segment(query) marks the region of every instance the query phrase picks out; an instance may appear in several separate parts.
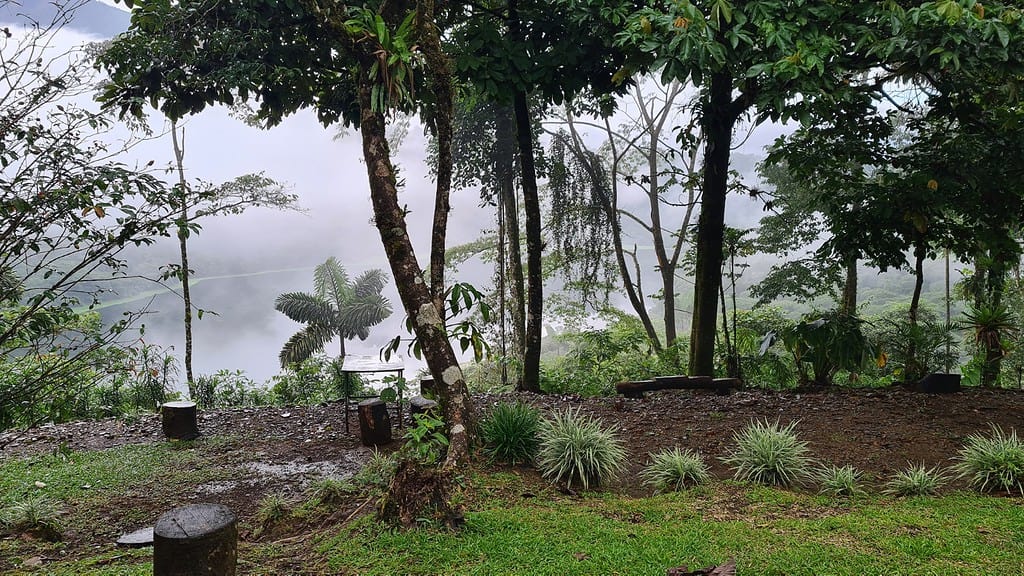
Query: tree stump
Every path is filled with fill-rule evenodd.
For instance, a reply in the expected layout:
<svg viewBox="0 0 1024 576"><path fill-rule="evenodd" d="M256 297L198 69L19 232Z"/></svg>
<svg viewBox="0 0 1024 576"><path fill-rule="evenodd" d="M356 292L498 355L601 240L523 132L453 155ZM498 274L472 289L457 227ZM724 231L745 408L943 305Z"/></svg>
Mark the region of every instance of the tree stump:
<svg viewBox="0 0 1024 576"><path fill-rule="evenodd" d="M237 549L237 518L231 510L224 505L203 503L180 507L163 514L154 525L154 544L153 571L154 576L232 576L236 575Z"/></svg>
<svg viewBox="0 0 1024 576"><path fill-rule="evenodd" d="M437 402L422 396L415 396L409 400L410 406L410 417L413 417L417 414L424 414L435 410L437 406Z"/></svg>
<svg viewBox="0 0 1024 576"><path fill-rule="evenodd" d="M948 373L930 373L923 378L917 383L916 388L920 392L936 394L947 394L961 392L961 375Z"/></svg>
<svg viewBox="0 0 1024 576"><path fill-rule="evenodd" d="M428 399L436 399L436 384L433 378L426 377L420 379L420 395Z"/></svg>
<svg viewBox="0 0 1024 576"><path fill-rule="evenodd" d="M358 412L362 444L369 446L374 446L386 444L392 441L392 431L390 419L385 402L379 399L369 399L358 403Z"/></svg>
<svg viewBox="0 0 1024 576"><path fill-rule="evenodd" d="M200 434L197 423L197 408L195 402L183 401L165 402L161 407L162 427L165 437L171 440L191 440L197 438Z"/></svg>

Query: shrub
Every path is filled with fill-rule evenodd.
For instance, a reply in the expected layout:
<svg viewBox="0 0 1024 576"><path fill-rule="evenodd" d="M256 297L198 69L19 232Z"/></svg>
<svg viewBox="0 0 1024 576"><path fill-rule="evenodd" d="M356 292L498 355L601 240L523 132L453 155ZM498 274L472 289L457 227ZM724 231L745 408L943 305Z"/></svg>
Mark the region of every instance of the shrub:
<svg viewBox="0 0 1024 576"><path fill-rule="evenodd" d="M771 424L766 420L752 422L741 432L734 435L735 448L732 453L723 458L723 462L735 468L735 479L745 481L750 481L762 484L787 486L805 479L810 473L810 469L813 463L809 456L806 442L799 441L794 431L796 421L784 427L777 422Z"/></svg>
<svg viewBox="0 0 1024 576"><path fill-rule="evenodd" d="M886 485L886 493L897 496L927 496L934 495L937 491L947 480L946 476L937 466L927 470L923 465L912 465L905 469L897 472L893 478Z"/></svg>
<svg viewBox="0 0 1024 576"><path fill-rule="evenodd" d="M538 435L540 424L540 413L531 406L518 402L513 404L505 403L498 404L480 424L480 433L487 452L491 458L515 464L519 462L531 461L536 453L539 443Z"/></svg>
<svg viewBox="0 0 1024 576"><path fill-rule="evenodd" d="M654 487L657 492L677 491L689 486L701 484L709 481L711 477L703 457L700 453L687 449L672 448L652 455L652 461L641 473L644 483Z"/></svg>
<svg viewBox="0 0 1024 576"><path fill-rule="evenodd" d="M831 465L819 469L816 473L816 477L820 485L820 493L835 497L852 497L862 495L866 492L861 486L862 473L851 465L839 466Z"/></svg>
<svg viewBox="0 0 1024 576"><path fill-rule="evenodd" d="M556 412L548 419L540 423L540 444L537 461L543 476L556 482L565 481L569 488L573 482L580 482L585 490L611 478L622 469L625 458L625 451L613 428L603 428L600 422L589 416L585 416L578 409Z"/></svg>
<svg viewBox="0 0 1024 576"><path fill-rule="evenodd" d="M0 509L0 533L31 533L51 541L59 541L61 537L61 529L58 519L59 513L55 505L49 500L41 496L31 496Z"/></svg>
<svg viewBox="0 0 1024 576"><path fill-rule="evenodd" d="M962 476L969 477L971 486L981 491L990 491L998 489L1019 492L1024 497L1024 444L1019 440L1015 430L1011 430L1007 436L1000 427L993 425L991 437L986 437L979 434L968 436L964 446L959 453L959 463L953 468Z"/></svg>
<svg viewBox="0 0 1024 576"><path fill-rule="evenodd" d="M213 375L199 375L189 387L190 398L202 409L206 409L218 407L237 407L269 405L273 400L270 391L248 378L242 370L220 370Z"/></svg>

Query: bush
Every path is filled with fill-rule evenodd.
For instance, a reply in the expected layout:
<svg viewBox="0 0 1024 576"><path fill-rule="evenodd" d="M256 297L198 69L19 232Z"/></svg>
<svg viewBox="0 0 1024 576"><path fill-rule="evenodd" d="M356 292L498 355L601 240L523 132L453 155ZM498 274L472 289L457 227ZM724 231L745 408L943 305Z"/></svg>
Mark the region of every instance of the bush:
<svg viewBox="0 0 1024 576"><path fill-rule="evenodd" d="M959 463L953 468L962 476L969 477L971 486L983 492L995 490L1017 491L1024 497L1024 444L1019 440L1015 430L1011 430L1007 436L1000 427L993 425L991 437L971 434L966 440L965 445L959 452Z"/></svg>
<svg viewBox="0 0 1024 576"><path fill-rule="evenodd" d="M196 402L199 408L204 409L223 407L238 407L259 406L271 404L272 398L270 391L262 387L246 376L242 370L221 370L212 375L202 375L196 378L189 388L190 398Z"/></svg>
<svg viewBox="0 0 1024 576"><path fill-rule="evenodd" d="M608 396L615 394L614 385L618 381L648 379L662 373L663 365L668 363L668 356L679 357L679 350L674 349L663 359L653 353L645 331L639 320L621 313L606 312L605 316L609 321L608 327L560 335L557 339L569 345L569 350L565 355L543 363L541 374L541 387L546 393L577 394L588 396Z"/></svg>
<svg viewBox="0 0 1024 576"><path fill-rule="evenodd" d="M711 477L706 464L702 455L695 451L672 448L652 455L652 461L640 474L645 484L652 486L659 492L677 491L689 486L697 485L710 481Z"/></svg>
<svg viewBox="0 0 1024 576"><path fill-rule="evenodd" d="M923 465L912 465L905 469L898 472L886 485L886 493L898 496L930 496L935 494L940 487L946 483L947 477L937 466L930 469L926 469Z"/></svg>
<svg viewBox="0 0 1024 576"><path fill-rule="evenodd" d="M809 456L806 442L799 441L794 431L796 421L782 428L778 421L770 423L766 420L752 422L741 432L734 435L735 448L732 453L723 458L723 462L735 468L735 479L755 482L760 484L787 486L801 481L810 475L812 460Z"/></svg>
<svg viewBox="0 0 1024 576"><path fill-rule="evenodd" d="M342 398L346 393L350 395L360 395L367 392L364 380L357 375L341 372L339 363L319 354L300 363L291 365L281 373L272 377L268 382L273 403L279 405L314 405Z"/></svg>
<svg viewBox="0 0 1024 576"><path fill-rule="evenodd" d="M531 406L518 402L513 404L505 403L498 404L481 423L480 432L487 453L492 458L513 464L531 461L535 455L539 444L538 434L540 425L540 416L538 411Z"/></svg>
<svg viewBox="0 0 1024 576"><path fill-rule="evenodd" d="M862 473L850 465L840 466L830 465L817 470L816 477L820 485L820 493L834 497L852 497L862 495L866 492L861 486Z"/></svg>
<svg viewBox="0 0 1024 576"><path fill-rule="evenodd" d="M47 499L41 496L32 496L13 503L0 509L0 533L33 534L50 541L59 541L61 537L61 529L58 519L59 514L55 505Z"/></svg>
<svg viewBox="0 0 1024 576"><path fill-rule="evenodd" d="M610 479L622 469L625 458L625 451L613 428L603 428L600 422L589 416L583 416L578 409L553 413L550 419L542 421L540 427L540 444L537 461L543 476L556 482L563 481L571 488L573 482L580 482L584 489Z"/></svg>

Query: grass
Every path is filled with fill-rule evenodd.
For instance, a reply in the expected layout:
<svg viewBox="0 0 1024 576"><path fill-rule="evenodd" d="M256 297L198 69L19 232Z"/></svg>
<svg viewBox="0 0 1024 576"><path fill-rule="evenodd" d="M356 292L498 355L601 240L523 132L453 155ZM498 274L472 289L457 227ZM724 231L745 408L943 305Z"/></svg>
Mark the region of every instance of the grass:
<svg viewBox="0 0 1024 576"><path fill-rule="evenodd" d="M991 498L964 492L943 497L903 500L872 496L853 506L830 506L820 497L760 486L751 488L724 482L643 499L613 496L571 501L556 494L514 503L505 499L476 503L481 507L468 513L463 532L428 530L394 532L367 518L323 541L318 550L327 557L327 572L364 575L417 574L471 575L502 574L559 575L616 574L621 576L663 574L668 568L687 564L692 568L721 563L731 556L738 560L738 573L748 576L769 575L1002 575L1020 574L1024 552L1024 509L1014 500ZM790 513L765 515L760 502L748 502L745 494L752 489L764 494L755 500L785 502Z"/></svg>
<svg viewBox="0 0 1024 576"><path fill-rule="evenodd" d="M499 403L480 424L480 434L487 453L493 459L513 464L532 461L537 451L539 443L538 435L541 421L539 411L530 405L518 403Z"/></svg>
<svg viewBox="0 0 1024 576"><path fill-rule="evenodd" d="M754 420L743 430L734 435L733 440L736 446L722 461L735 469L735 479L768 485L788 486L800 483L811 475L813 462L810 457L806 442L800 441L795 432L796 421L783 427L779 422L759 421Z"/></svg>
<svg viewBox="0 0 1024 576"><path fill-rule="evenodd" d="M991 436L971 435L966 439L965 446L959 452L959 462L954 468L960 475L968 478L971 486L983 492L997 490L1016 492L1024 497L1024 444L1019 440L1015 430L1006 435L999 426L992 426Z"/></svg>
<svg viewBox="0 0 1024 576"><path fill-rule="evenodd" d="M862 485L862 473L850 465L839 466L831 465L821 468L814 474L819 484L819 492L832 497L847 498L864 495L866 493Z"/></svg>
<svg viewBox="0 0 1024 576"><path fill-rule="evenodd" d="M702 455L690 449L681 450L677 447L670 450L665 450L652 455L652 461L640 474L645 484L654 487L657 492L679 491L689 486L702 484L710 481L712 477Z"/></svg>
<svg viewBox="0 0 1024 576"><path fill-rule="evenodd" d="M734 557L743 576L799 575L1018 575L1024 566L1024 509L1019 498L997 498L966 491L931 497L901 499L869 494L851 503L779 488L722 481L648 498L634 498L609 494L569 498L534 476L506 472L469 472L466 527L458 532L436 529L395 532L366 517L346 526L302 527L301 540L239 542L239 571L248 574L289 573L280 566L306 566L318 573L376 575L407 574L471 575L500 574L559 575L608 574L647 576L684 564L698 568ZM201 447L185 450L156 445L0 462L0 480L5 496L47 490L75 506L64 506L62 520L75 527L95 523L94 511L121 492L153 488L155 480L179 488L198 479L197 472L187 472L201 462ZM58 561L64 544L30 543L0 538L0 558L23 559L38 555L48 559L43 568L10 569L5 574L120 576L152 574L151 552L118 550L108 544L67 549L67 559ZM48 486L40 490L32 483L44 473ZM88 489L76 488L87 481L96 485Z"/></svg>
<svg viewBox="0 0 1024 576"><path fill-rule="evenodd" d="M540 445L537 457L537 465L544 477L556 482L565 482L570 489L575 481L585 490L613 477L622 469L626 455L616 429L603 427L598 419L582 414L578 409L554 413L540 424Z"/></svg>
<svg viewBox="0 0 1024 576"><path fill-rule="evenodd" d="M924 496L933 496L946 483L948 479L944 472L937 467L927 468L923 465L911 465L906 468L897 472L886 484L886 492L892 495L905 497Z"/></svg>

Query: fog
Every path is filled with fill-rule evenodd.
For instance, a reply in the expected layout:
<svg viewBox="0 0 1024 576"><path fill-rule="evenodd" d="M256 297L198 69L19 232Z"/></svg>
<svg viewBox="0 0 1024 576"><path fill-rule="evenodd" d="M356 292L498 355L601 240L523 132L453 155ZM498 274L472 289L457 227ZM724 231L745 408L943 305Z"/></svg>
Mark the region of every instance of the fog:
<svg viewBox="0 0 1024 576"><path fill-rule="evenodd" d="M241 214L201 220L202 231L188 240L191 266L198 281L192 292L194 306L206 312L194 322L194 366L196 374L210 374L221 369L242 370L261 383L279 371L277 356L282 344L301 327L273 309L275 297L287 291L312 291L312 268L334 255L353 277L370 268L389 269L373 220L368 185L357 131L338 139L336 129L321 126L310 111L295 114L273 129L263 130L248 126L218 107L184 121L186 178L218 184L247 173L260 172L286 185L299 199L300 212L255 208ZM424 162L427 139L415 123L395 156L406 184L400 201L408 207L408 226L422 266L427 262L434 188ZM180 358L183 354L182 302L175 293L129 303L132 308L146 307L144 340L166 348ZM477 191L469 190L453 194L448 246L475 240L485 230L495 228L493 208L481 208ZM753 170L765 147L787 128L766 123L735 149L733 167L751 184L756 183ZM350 353L374 355L396 335L404 335L404 315L393 283L384 292L396 309L391 318L373 329L367 342L353 341L346 345ZM73 43L104 37L103 29L89 26L119 18L127 25L124 14L104 5L92 3L87 18L63 32L61 42ZM133 147L125 162L166 166L174 159L169 135ZM744 197L731 197L727 213L729 226L754 227L763 212L760 203ZM167 239L132 256L155 267L178 261L177 242ZM449 276L449 281L467 281L483 289L490 283L490 266L471 262ZM159 132L168 128L156 115L150 121ZM407 369L415 372L423 363L407 358ZM110 307L104 313L115 318L123 308ZM772 262L761 260L756 268L765 270ZM653 267L648 267L652 276L645 286L654 286ZM328 345L328 352L338 349L336 343ZM638 244L650 243L638 235Z"/></svg>

